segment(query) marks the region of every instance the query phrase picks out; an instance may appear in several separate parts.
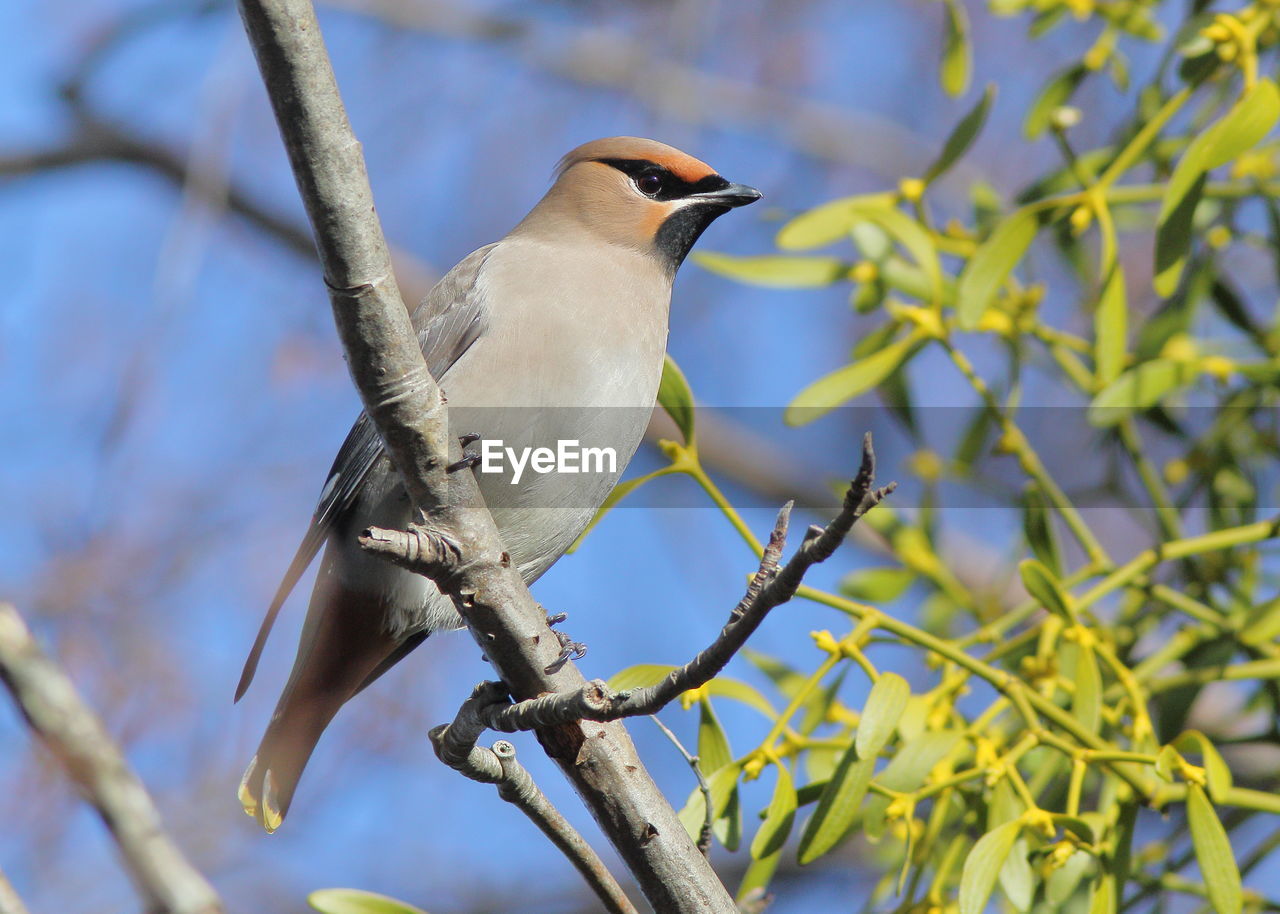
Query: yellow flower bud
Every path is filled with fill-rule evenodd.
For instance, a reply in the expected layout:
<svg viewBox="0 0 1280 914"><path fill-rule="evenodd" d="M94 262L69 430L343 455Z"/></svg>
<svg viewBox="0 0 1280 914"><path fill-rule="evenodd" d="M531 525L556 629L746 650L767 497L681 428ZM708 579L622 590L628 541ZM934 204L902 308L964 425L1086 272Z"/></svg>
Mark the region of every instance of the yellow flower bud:
<svg viewBox="0 0 1280 914"><path fill-rule="evenodd" d="M1170 337L1163 346L1160 354L1164 358L1182 362L1192 361L1199 357L1198 346L1190 336L1184 333L1179 333Z"/></svg>
<svg viewBox="0 0 1280 914"><path fill-rule="evenodd" d="M1226 26L1221 23L1216 22L1201 30L1201 35L1217 44L1231 39L1231 32Z"/></svg>
<svg viewBox="0 0 1280 914"><path fill-rule="evenodd" d="M1045 810L1038 808L1033 808L1025 810L1021 818L1027 827L1040 830L1048 838L1052 838L1057 832L1051 814Z"/></svg>
<svg viewBox="0 0 1280 914"><path fill-rule="evenodd" d="M983 314L978 323L977 330L995 333L1001 335L1009 335L1013 329L1013 322L1007 313L989 307Z"/></svg>
<svg viewBox="0 0 1280 914"><path fill-rule="evenodd" d="M1092 211L1089 207L1081 205L1077 207L1071 214L1069 218L1069 224L1074 234L1080 235L1088 228L1092 221L1093 215Z"/></svg>
<svg viewBox="0 0 1280 914"><path fill-rule="evenodd" d="M924 482L936 482L941 478L944 468L942 460L936 452L928 449L919 449L908 458L908 469Z"/></svg>
<svg viewBox="0 0 1280 914"><path fill-rule="evenodd" d="M1215 225L1207 231L1205 237L1206 241L1212 248L1220 250L1230 244L1232 238L1230 229L1223 225Z"/></svg>
<svg viewBox="0 0 1280 914"><path fill-rule="evenodd" d="M898 188L899 192L904 199L909 202L917 202L922 198L926 188L925 182L917 178L904 178L899 183Z"/></svg>
<svg viewBox="0 0 1280 914"><path fill-rule="evenodd" d="M1230 359L1220 356L1206 356L1201 360L1200 367L1202 371L1221 381L1229 380L1236 370L1235 363Z"/></svg>
<svg viewBox="0 0 1280 914"><path fill-rule="evenodd" d="M1171 485L1179 485L1188 477L1190 469L1188 464L1185 460L1179 459L1174 459L1167 462L1163 469L1163 474L1167 483Z"/></svg>
<svg viewBox="0 0 1280 914"><path fill-rule="evenodd" d="M855 264L851 271L851 277L855 282L863 284L873 282L879 277L879 267L875 262L864 260Z"/></svg>
<svg viewBox="0 0 1280 914"><path fill-rule="evenodd" d="M823 652L830 654L838 654L843 652L839 642L835 638L830 631L825 630L811 632L810 636L814 641L816 647Z"/></svg>

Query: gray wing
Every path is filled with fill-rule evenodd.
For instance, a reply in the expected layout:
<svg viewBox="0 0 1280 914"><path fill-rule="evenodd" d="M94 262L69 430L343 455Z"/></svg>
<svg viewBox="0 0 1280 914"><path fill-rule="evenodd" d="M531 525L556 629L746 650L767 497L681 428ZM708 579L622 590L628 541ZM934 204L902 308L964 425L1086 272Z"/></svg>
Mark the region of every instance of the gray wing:
<svg viewBox="0 0 1280 914"><path fill-rule="evenodd" d="M235 695L237 702L251 683L268 636L282 605L338 521L354 502L369 472L383 455L383 445L374 423L362 412L340 448L326 481L309 527L268 609L245 664ZM495 245L488 245L469 255L436 284L411 316L429 372L438 382L483 332L487 323L487 312L476 282L483 263Z"/></svg>

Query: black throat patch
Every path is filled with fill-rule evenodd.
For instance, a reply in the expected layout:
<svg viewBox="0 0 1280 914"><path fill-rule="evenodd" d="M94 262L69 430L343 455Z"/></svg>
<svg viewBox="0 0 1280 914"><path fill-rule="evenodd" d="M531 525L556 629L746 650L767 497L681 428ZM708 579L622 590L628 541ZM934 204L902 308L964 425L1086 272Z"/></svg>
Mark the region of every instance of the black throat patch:
<svg viewBox="0 0 1280 914"><path fill-rule="evenodd" d="M596 160L615 168L629 176L645 196L657 202L672 202L723 189L731 183L717 174L709 174L694 182L680 178L668 169L650 160L609 158ZM712 221L732 208L721 203L709 200L690 202L680 207L663 221L654 239L655 250L673 274L684 261L693 246ZM659 178L660 186L656 193L644 193L642 179Z"/></svg>

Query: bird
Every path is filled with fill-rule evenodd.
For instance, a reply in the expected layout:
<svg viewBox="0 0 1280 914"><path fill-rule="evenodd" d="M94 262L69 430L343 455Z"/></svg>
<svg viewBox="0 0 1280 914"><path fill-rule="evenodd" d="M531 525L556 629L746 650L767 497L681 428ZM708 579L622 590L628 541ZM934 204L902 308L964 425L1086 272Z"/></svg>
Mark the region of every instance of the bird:
<svg viewBox="0 0 1280 914"><path fill-rule="evenodd" d="M600 508L642 439L657 397L667 344L669 310L674 275L703 231L720 215L761 198L758 189L728 181L703 161L656 140L622 136L587 141L560 159L547 193L505 237L466 256L434 286L410 316L428 368L447 398L449 427L497 454L566 442L613 452L611 465L599 458L589 472L516 472L512 465L476 469L476 479L511 561L530 584L564 554ZM302 772L325 728L342 706L434 633L464 626L452 603L431 581L362 551L358 534L372 526L403 530L412 517L409 499L371 420L362 412L339 449L304 538L267 610L235 692L238 703L254 677L263 649L281 607L322 546L324 550L290 675L238 791L243 809L270 833L279 827L290 807Z"/></svg>

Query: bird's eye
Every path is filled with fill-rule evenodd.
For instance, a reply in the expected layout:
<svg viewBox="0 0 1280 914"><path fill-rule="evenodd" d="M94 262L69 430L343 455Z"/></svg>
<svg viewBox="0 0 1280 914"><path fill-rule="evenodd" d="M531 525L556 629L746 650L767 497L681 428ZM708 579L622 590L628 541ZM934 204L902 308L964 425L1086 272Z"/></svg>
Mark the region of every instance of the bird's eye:
<svg viewBox="0 0 1280 914"><path fill-rule="evenodd" d="M644 174L637 178L636 185L641 192L648 196L656 196L662 189L663 185L663 181L660 175L653 173Z"/></svg>

